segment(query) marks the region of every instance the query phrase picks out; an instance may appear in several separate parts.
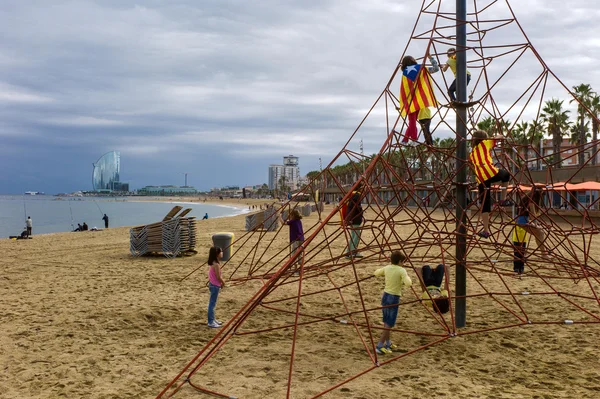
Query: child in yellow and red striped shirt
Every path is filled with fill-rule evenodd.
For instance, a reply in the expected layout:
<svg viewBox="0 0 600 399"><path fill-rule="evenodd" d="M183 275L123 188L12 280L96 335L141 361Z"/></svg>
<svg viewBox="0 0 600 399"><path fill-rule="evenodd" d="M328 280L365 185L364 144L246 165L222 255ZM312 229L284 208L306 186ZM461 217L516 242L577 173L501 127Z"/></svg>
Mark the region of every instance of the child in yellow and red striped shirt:
<svg viewBox="0 0 600 399"><path fill-rule="evenodd" d="M504 187L507 187L511 175L504 169L498 169L493 162L491 152L495 145L496 141L503 140L504 136L497 136L490 139L485 131L478 130L473 133L472 146L472 150L469 159L474 168L477 180L479 195L483 195L482 202L482 221L485 228L477 234L481 237L486 238L490 238L489 225L489 214L491 210L491 197L490 188L492 183L498 182L502 182ZM501 206L509 206L514 203L505 199L506 195L506 189L501 191Z"/></svg>

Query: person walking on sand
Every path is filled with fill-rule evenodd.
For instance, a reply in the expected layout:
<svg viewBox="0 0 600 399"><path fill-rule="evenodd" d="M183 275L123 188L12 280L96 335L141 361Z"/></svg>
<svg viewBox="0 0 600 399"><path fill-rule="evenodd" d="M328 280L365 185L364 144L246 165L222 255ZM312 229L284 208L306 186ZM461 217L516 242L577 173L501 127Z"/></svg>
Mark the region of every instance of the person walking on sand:
<svg viewBox="0 0 600 399"><path fill-rule="evenodd" d="M213 328L220 328L223 324L218 320L216 319L215 310L219 293L221 289L225 287L225 283L222 278L219 260L223 257L223 250L219 247L210 247L208 262L209 268L208 272L210 296L208 306L208 327Z"/></svg>
<svg viewBox="0 0 600 399"><path fill-rule="evenodd" d="M26 225L27 235L30 236L32 235L32 220L30 216L28 216L26 220Z"/></svg>
<svg viewBox="0 0 600 399"><path fill-rule="evenodd" d="M390 354L395 346L391 342L390 333L390 329L395 326L398 313L398 307L402 293L402 289L410 287L412 282L405 269L400 265L406 260L406 256L399 251L394 251L391 255L391 264L378 269L374 273L375 276L385 276L385 286L381 301L383 322L385 328L376 347L377 354Z"/></svg>
<svg viewBox="0 0 600 399"><path fill-rule="evenodd" d="M102 219L104 221L105 227L107 230L109 227L109 218L105 213Z"/></svg>

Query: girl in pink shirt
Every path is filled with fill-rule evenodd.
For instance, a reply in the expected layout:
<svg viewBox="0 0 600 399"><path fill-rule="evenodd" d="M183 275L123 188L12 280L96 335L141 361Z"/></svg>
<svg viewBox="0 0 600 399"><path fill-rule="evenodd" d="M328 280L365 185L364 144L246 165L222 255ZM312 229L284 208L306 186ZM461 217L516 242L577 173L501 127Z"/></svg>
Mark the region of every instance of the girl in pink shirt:
<svg viewBox="0 0 600 399"><path fill-rule="evenodd" d="M221 328L222 323L215 318L215 308L220 290L226 286L221 276L221 270L219 260L223 255L222 249L218 247L211 247L209 251L209 257L208 262L209 268L208 272L210 296L208 307L208 326L212 328Z"/></svg>

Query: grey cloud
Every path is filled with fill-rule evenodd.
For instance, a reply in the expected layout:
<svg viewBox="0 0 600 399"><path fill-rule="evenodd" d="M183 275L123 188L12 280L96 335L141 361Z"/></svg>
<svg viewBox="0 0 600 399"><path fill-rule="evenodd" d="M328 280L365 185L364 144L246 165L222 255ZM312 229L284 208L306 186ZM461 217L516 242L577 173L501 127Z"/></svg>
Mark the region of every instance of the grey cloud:
<svg viewBox="0 0 600 399"><path fill-rule="evenodd" d="M91 163L106 150L121 150L125 176L133 181L133 185L168 183L183 169L193 169L199 186L205 188L217 185L265 182L267 165L290 153L301 156L302 171L317 169L319 155L325 164L340 150L383 88L397 64L415 20L419 2L373 1L239 1L153 0L143 1L58 1L0 2L0 110L3 170L11 170L13 178L0 180L0 192L22 192L21 176L38 176L41 189L50 192L88 188ZM566 7L563 1L549 1L512 5L531 39L551 67L572 86L583 80L595 84L600 76L592 66L600 50L589 21L599 18L598 11L586 1L571 1L568 13L557 13ZM363 138L367 154L378 150L386 135L382 109L369 119L352 145L358 151L357 139ZM495 95L501 103L510 103L519 93L527 76L514 76L514 84L499 86ZM562 66L572 59L589 69L583 74ZM408 51L422 55L425 41L418 41ZM492 39L499 41L519 38L519 31ZM206 173L216 161L223 165L218 172ZM497 18L508 15L500 6L495 6ZM507 64L500 60L495 67L499 74ZM24 155L31 161L22 164Z"/></svg>

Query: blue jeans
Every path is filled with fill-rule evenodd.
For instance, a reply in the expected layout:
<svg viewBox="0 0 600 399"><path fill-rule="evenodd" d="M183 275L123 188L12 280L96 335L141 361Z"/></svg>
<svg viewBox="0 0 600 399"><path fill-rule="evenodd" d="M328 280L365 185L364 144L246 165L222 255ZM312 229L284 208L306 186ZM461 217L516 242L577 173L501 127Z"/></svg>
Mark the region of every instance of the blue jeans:
<svg viewBox="0 0 600 399"><path fill-rule="evenodd" d="M359 244L361 231L361 224L353 224L350 230L349 255L350 254L352 254L357 248Z"/></svg>
<svg viewBox="0 0 600 399"><path fill-rule="evenodd" d="M457 89L456 86L456 79L454 79L448 90L448 93L450 97L451 101L456 101L456 99L455 94ZM467 85L469 84L471 79L471 75L469 74L467 74Z"/></svg>
<svg viewBox="0 0 600 399"><path fill-rule="evenodd" d="M208 323L212 323L215 319L215 309L220 289L220 287L216 286L209 282L210 297L208 305Z"/></svg>
<svg viewBox="0 0 600 399"><path fill-rule="evenodd" d="M382 307L382 314L383 322L390 327L394 327L396 323L398 312L398 306L390 306L393 305L398 305L400 302L400 296L394 295L384 292L381 302ZM390 307L384 307L388 305Z"/></svg>

